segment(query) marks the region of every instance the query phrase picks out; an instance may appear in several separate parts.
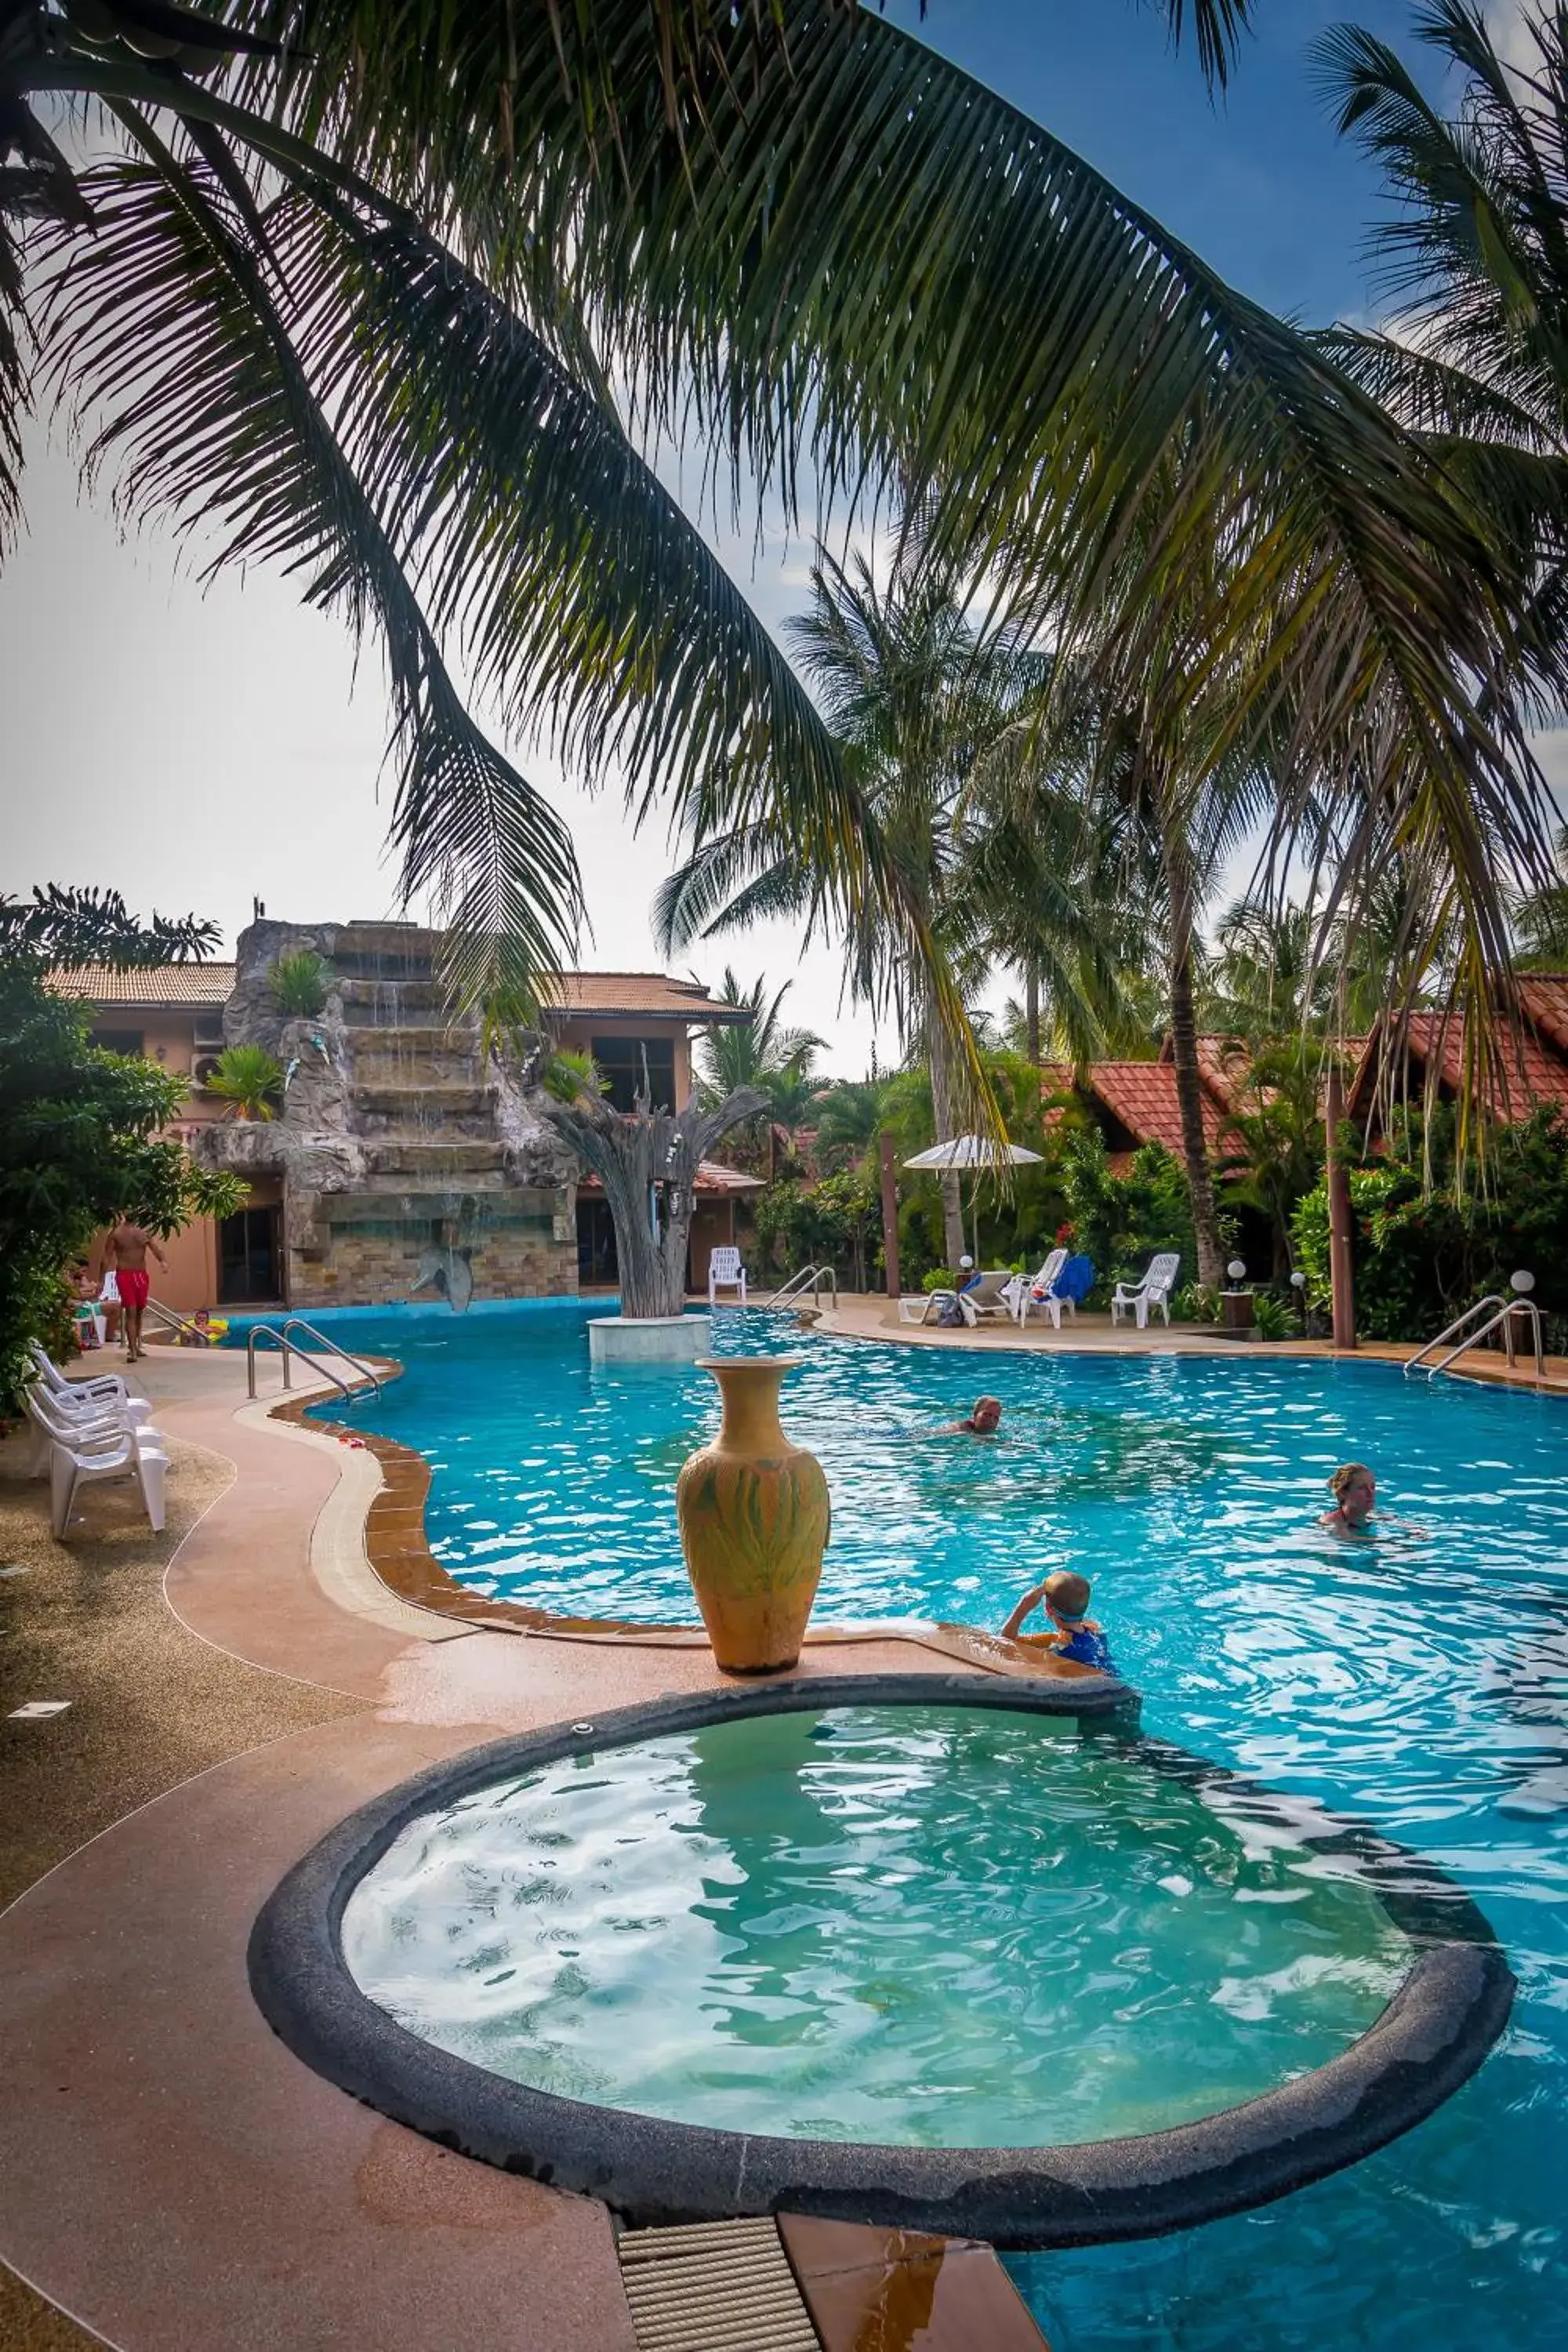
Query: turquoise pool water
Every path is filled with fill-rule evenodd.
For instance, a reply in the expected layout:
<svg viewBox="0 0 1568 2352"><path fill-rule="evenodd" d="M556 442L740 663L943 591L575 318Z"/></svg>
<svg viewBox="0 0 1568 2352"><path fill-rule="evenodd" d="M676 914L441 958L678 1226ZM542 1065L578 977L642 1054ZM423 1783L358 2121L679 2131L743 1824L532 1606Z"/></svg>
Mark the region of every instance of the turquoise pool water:
<svg viewBox="0 0 1568 2352"><path fill-rule="evenodd" d="M1458 2335L1507 2352L1554 2352L1563 2335L1568 2092L1568 1403L1447 1384L1431 1392L1383 1366L1295 1362L1258 1354L1218 1360L990 1359L816 1339L785 1387L785 1423L827 1465L837 1513L820 1612L839 1620L903 1612L996 1624L1020 1587L1064 1560L1087 1570L1123 1670L1143 1688L1145 1727L1269 1782L1357 1812L1437 1859L1476 1895L1502 1936L1521 1989L1510 2033L1474 2082L1415 2133L1358 2168L1261 2212L1164 2241L1022 2261L1016 2270L1058 2352L1424 2351ZM431 1534L449 1570L483 1590L646 1619L689 1614L670 1502L679 1456L717 1424L717 1397L701 1373L592 1375L578 1309L505 1317L333 1319L333 1338L400 1356L409 1375L389 1390L376 1423L432 1459ZM1351 1547L1313 1527L1329 1468L1349 1456L1374 1463L1386 1505L1422 1529ZM914 1433L965 1408L983 1380L1006 1407L999 1442L920 1442ZM725 1313L718 1348L788 1347L797 1335Z"/></svg>
<svg viewBox="0 0 1568 2352"><path fill-rule="evenodd" d="M1042 2146L1162 2129L1246 2100L1336 2055L1373 2021L1410 1964L1411 1947L1353 1874L1110 1743L1044 1718L901 1707L752 1719L568 1759L414 1822L353 1894L342 1924L344 1958L362 1988L420 2038L533 2088L680 2121L752 2133L942 2147Z"/></svg>

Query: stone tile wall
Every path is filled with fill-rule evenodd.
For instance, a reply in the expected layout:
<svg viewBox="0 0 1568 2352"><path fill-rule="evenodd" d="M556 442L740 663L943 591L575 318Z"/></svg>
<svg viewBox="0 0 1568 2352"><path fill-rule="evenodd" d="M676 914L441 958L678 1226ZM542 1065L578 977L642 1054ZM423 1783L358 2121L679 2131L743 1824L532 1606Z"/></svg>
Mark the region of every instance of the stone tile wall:
<svg viewBox="0 0 1568 2352"><path fill-rule="evenodd" d="M312 1307L380 1304L407 1298L429 1244L428 1232L359 1224L338 1228L322 1236L321 1255L292 1248L289 1255L289 1305L305 1312ZM575 1297L578 1288L576 1242L557 1239L550 1218L482 1228L473 1240L471 1262L474 1298Z"/></svg>

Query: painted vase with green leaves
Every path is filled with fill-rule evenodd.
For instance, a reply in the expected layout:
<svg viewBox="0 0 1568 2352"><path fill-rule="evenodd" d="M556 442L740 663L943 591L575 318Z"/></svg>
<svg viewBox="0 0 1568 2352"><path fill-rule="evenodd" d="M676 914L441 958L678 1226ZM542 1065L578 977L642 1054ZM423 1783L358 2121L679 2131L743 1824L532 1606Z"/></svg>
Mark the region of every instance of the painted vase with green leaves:
<svg viewBox="0 0 1568 2352"><path fill-rule="evenodd" d="M776 1356L702 1360L700 1367L714 1376L722 1398L722 1426L714 1443L686 1460L677 1480L677 1508L686 1563L717 1663L727 1674L746 1675L784 1672L795 1664L815 1597L830 1528L830 1499L824 1472L813 1454L791 1444L779 1423L779 1392L783 1377L798 1361Z"/></svg>

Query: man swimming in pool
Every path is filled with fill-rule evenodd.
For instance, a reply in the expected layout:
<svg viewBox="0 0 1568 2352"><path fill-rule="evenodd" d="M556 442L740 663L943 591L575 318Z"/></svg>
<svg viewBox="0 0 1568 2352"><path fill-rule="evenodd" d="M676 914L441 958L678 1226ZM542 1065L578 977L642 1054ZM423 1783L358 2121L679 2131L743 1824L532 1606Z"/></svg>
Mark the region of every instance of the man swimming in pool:
<svg viewBox="0 0 1568 2352"><path fill-rule="evenodd" d="M989 1437L997 1434L1002 1416L1002 1403L994 1396L984 1395L977 1399L968 1417L942 1426L935 1434L966 1434Z"/></svg>
<svg viewBox="0 0 1568 2352"><path fill-rule="evenodd" d="M1002 1630L1003 1636L1031 1647L1049 1650L1057 1657L1114 1675L1116 1670L1104 1632L1087 1613L1091 1597L1090 1582L1076 1571L1057 1571L1023 1595ZM1047 1633L1026 1634L1019 1630L1036 1607L1042 1604L1054 1630Z"/></svg>

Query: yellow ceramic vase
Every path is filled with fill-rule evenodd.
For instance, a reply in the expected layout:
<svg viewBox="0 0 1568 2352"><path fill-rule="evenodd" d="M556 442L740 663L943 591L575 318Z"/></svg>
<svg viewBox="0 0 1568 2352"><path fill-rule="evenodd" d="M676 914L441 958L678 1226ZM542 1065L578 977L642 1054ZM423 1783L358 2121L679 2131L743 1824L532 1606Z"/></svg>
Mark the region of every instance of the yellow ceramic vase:
<svg viewBox="0 0 1568 2352"><path fill-rule="evenodd" d="M809 1452L791 1445L779 1424L779 1389L784 1373L795 1368L795 1359L738 1357L700 1362L718 1382L722 1399L722 1425L715 1443L689 1458L678 1476L677 1507L685 1559L718 1665L736 1675L784 1672L795 1664L818 1583L830 1526L830 1499L822 1466Z"/></svg>

